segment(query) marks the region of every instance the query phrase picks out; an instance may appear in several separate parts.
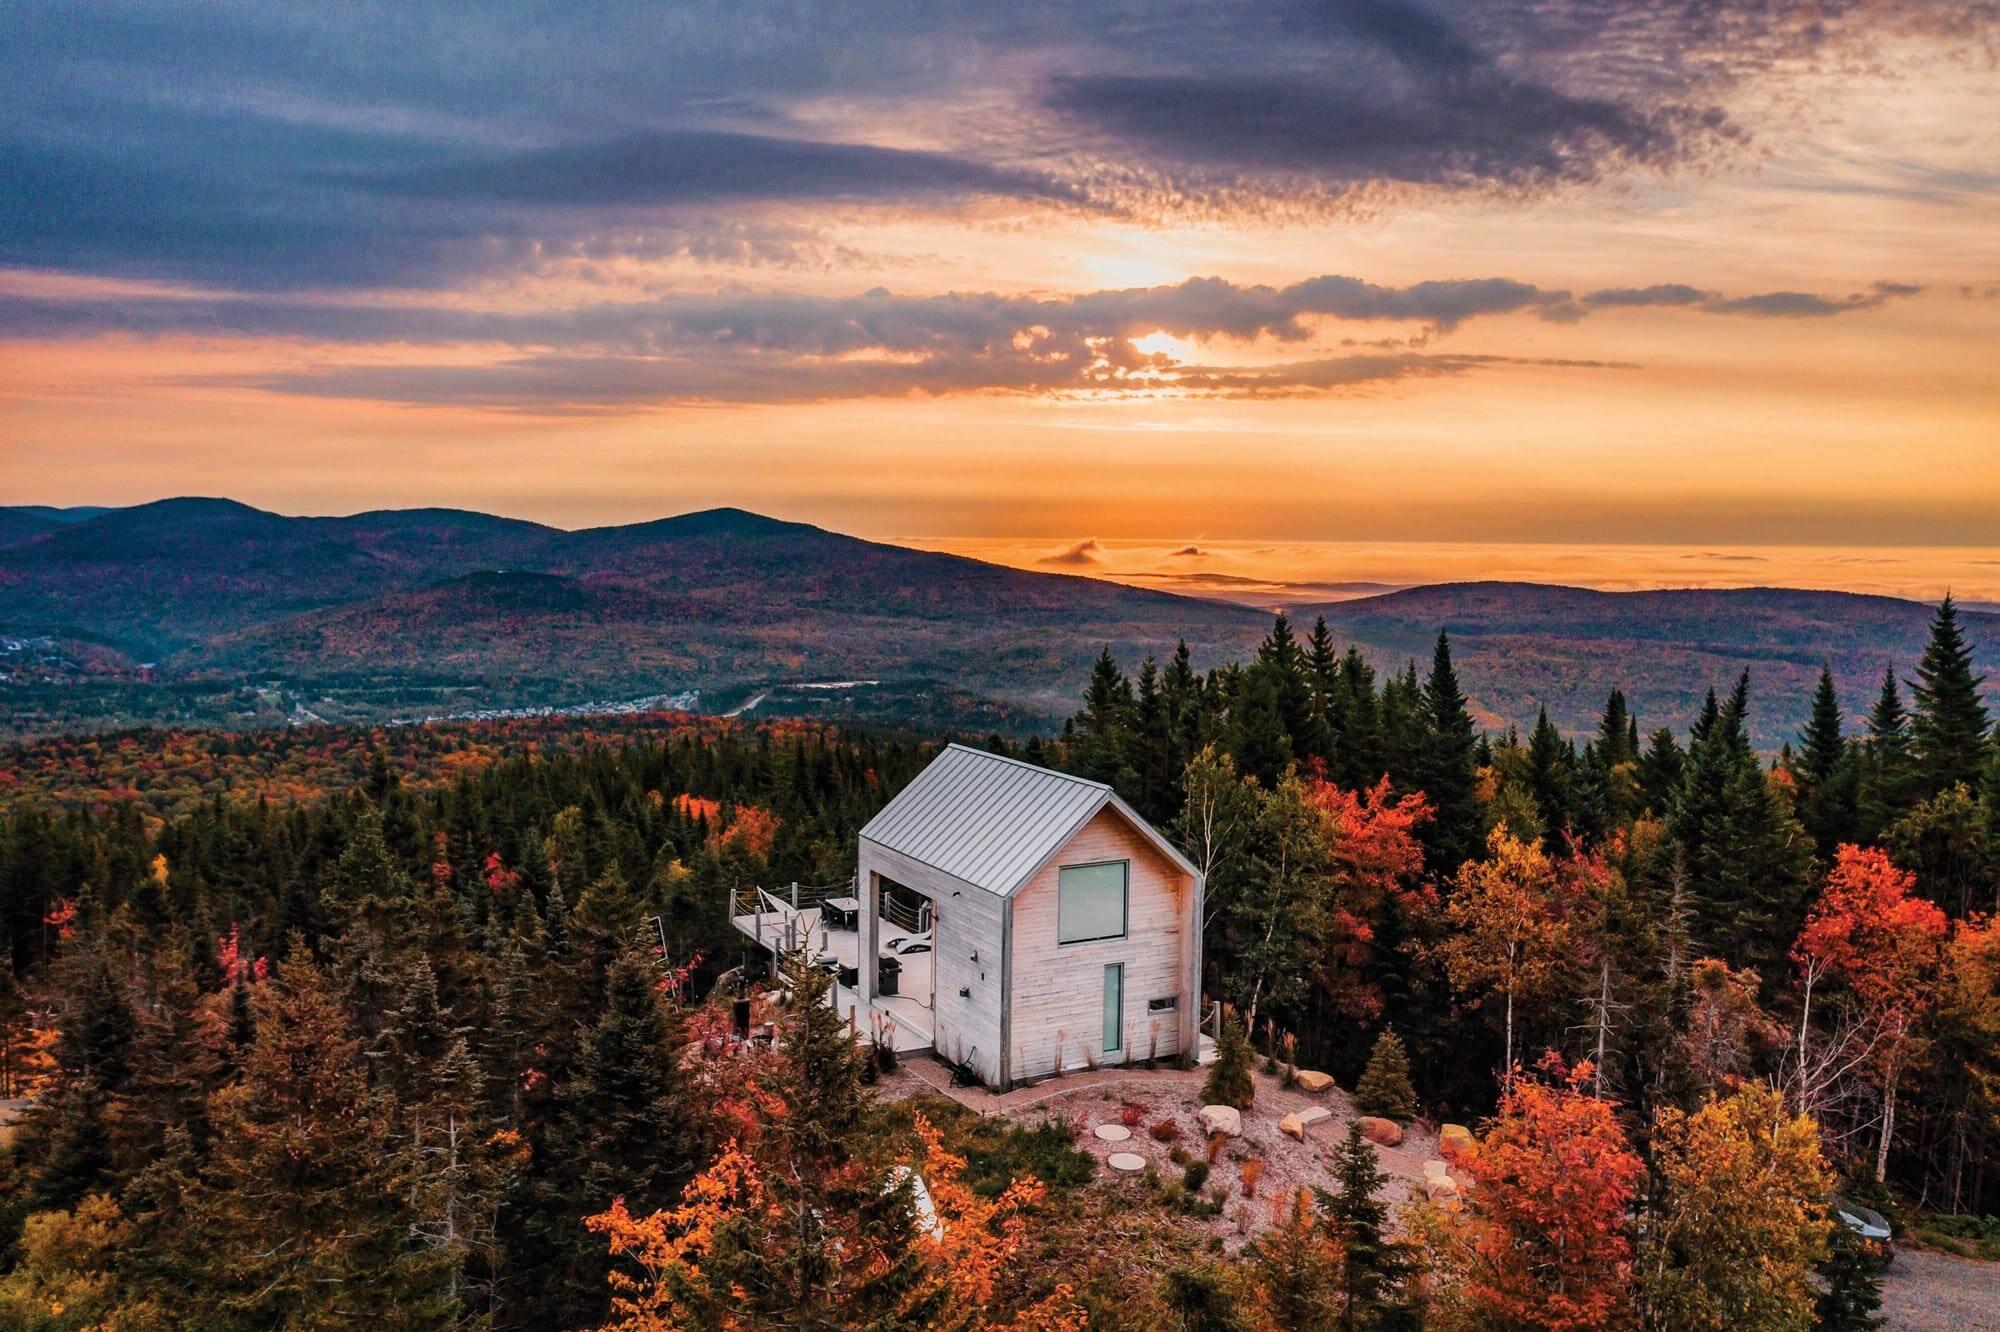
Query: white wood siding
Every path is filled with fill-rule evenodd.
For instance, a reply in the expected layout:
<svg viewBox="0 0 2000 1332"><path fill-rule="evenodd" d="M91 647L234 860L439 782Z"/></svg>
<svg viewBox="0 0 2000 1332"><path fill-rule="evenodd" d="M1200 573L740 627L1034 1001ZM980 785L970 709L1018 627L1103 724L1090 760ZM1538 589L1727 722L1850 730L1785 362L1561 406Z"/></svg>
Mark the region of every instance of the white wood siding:
<svg viewBox="0 0 2000 1332"><path fill-rule="evenodd" d="M1058 1032L1065 1068L1083 1065L1085 1052L1100 1063L1141 1062L1151 1049L1160 1059L1178 1055L1195 1030L1197 997L1191 990L1196 881L1135 831L1117 811L1107 807L1094 816L1013 898L1010 1073L1013 1080L1046 1076L1055 1070ZM1129 861L1127 933L1125 938L1064 945L1057 942L1058 887L1060 867L1114 860ZM1111 963L1124 964L1123 1049L1107 1055L1103 1048L1104 968ZM1150 999L1176 997L1178 1009L1155 1015L1147 1011Z"/></svg>
<svg viewBox="0 0 2000 1332"><path fill-rule="evenodd" d="M862 838L859 844L858 866L863 905L859 962L864 995L877 993L876 963L887 930L877 918L877 879L886 878L931 898L935 933L933 941L935 1049L942 1057L961 1062L970 1061L981 1080L998 1087L1004 1075L1000 1066L1004 900L899 853Z"/></svg>

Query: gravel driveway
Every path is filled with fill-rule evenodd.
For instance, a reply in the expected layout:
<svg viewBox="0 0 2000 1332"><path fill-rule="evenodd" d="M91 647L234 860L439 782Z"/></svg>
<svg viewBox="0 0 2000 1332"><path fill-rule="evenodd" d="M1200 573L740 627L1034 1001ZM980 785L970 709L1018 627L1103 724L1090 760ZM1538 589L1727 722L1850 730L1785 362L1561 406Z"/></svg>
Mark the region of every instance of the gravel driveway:
<svg viewBox="0 0 2000 1332"><path fill-rule="evenodd" d="M1903 1332L1986 1332L2000 1328L2000 1264L1966 1260L1933 1251L1902 1247L1883 1279L1883 1314L1888 1328Z"/></svg>

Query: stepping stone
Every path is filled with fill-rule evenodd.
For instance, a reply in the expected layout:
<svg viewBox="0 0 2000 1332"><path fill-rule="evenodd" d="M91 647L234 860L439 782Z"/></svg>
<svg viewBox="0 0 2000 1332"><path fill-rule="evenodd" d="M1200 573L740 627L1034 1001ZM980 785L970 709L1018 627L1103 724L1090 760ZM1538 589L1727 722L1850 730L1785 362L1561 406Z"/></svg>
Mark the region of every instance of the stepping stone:
<svg viewBox="0 0 2000 1332"><path fill-rule="evenodd" d="M1284 1116L1280 1121L1278 1127L1281 1132L1301 1142L1305 1142L1306 1130L1313 1125L1331 1118L1331 1112L1320 1106L1313 1106Z"/></svg>
<svg viewBox="0 0 2000 1332"><path fill-rule="evenodd" d="M1143 1170L1146 1163L1142 1156L1128 1152L1111 1153L1107 1160L1107 1164L1112 1170L1122 1173L1136 1173Z"/></svg>
<svg viewBox="0 0 2000 1332"><path fill-rule="evenodd" d="M1427 1181L1435 1181L1441 1179L1449 1179L1449 1168L1443 1160L1426 1160L1422 1167L1424 1176Z"/></svg>
<svg viewBox="0 0 2000 1332"><path fill-rule="evenodd" d="M1313 1094L1323 1093L1334 1086L1334 1080L1330 1074L1319 1071L1301 1069L1296 1071L1296 1084L1300 1090Z"/></svg>
<svg viewBox="0 0 2000 1332"><path fill-rule="evenodd" d="M1095 1136L1102 1141L1111 1142L1122 1142L1127 1141L1132 1137L1129 1129L1120 1124L1105 1124L1097 1126L1094 1130Z"/></svg>
<svg viewBox="0 0 2000 1332"><path fill-rule="evenodd" d="M1402 1128L1393 1121L1382 1117L1374 1116L1363 1116L1358 1121L1362 1136L1368 1140L1381 1146L1394 1147L1401 1145L1404 1135Z"/></svg>
<svg viewBox="0 0 2000 1332"><path fill-rule="evenodd" d="M1240 1136L1242 1129L1240 1112L1233 1107L1216 1104L1202 1106L1197 1116L1204 1132L1210 1135Z"/></svg>

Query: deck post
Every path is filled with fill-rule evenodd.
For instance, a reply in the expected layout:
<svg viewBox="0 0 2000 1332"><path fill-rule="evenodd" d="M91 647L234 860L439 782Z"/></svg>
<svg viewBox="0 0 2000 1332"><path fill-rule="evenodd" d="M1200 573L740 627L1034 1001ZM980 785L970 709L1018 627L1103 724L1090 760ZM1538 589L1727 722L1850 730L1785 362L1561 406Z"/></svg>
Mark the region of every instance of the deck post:
<svg viewBox="0 0 2000 1332"><path fill-rule="evenodd" d="M790 890L791 906L795 912L799 907L799 884L794 880L790 885Z"/></svg>

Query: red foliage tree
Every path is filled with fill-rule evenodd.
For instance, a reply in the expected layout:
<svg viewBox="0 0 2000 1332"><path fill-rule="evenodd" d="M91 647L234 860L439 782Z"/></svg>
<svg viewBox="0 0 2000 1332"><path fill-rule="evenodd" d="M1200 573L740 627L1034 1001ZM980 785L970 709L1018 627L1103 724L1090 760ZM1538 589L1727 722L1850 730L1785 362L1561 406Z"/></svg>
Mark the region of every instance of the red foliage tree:
<svg viewBox="0 0 2000 1332"><path fill-rule="evenodd" d="M1627 1230L1629 1210L1645 1167L1630 1147L1610 1104L1580 1091L1592 1071L1587 1063L1567 1072L1552 1054L1543 1063L1552 1080L1518 1079L1502 1099L1496 1120L1484 1139L1451 1155L1452 1165L1469 1181L1467 1210L1457 1233L1463 1294L1483 1325L1573 1332L1624 1326L1631 1321L1632 1246Z"/></svg>
<svg viewBox="0 0 2000 1332"><path fill-rule="evenodd" d="M1876 1162L1876 1178L1884 1180L1895 1123L1897 1080L1910 1059L1917 1027L1936 1000L1935 981L1949 924L1942 910L1915 894L1915 875L1896 867L1882 850L1845 844L1838 849L1834 867L1793 948L1793 958L1809 978L1823 975L1843 985L1880 1033L1873 1060L1881 1090L1883 1112Z"/></svg>
<svg viewBox="0 0 2000 1332"><path fill-rule="evenodd" d="M1429 803L1420 792L1396 797L1387 776L1366 792L1349 791L1317 778L1305 784L1304 799L1322 818L1333 895L1324 928L1325 950L1320 966L1321 983L1342 1013L1363 1023L1374 1023L1381 1016L1383 995L1374 974L1379 937L1391 911L1405 912L1431 902L1422 882L1423 852L1415 831L1434 816Z"/></svg>

